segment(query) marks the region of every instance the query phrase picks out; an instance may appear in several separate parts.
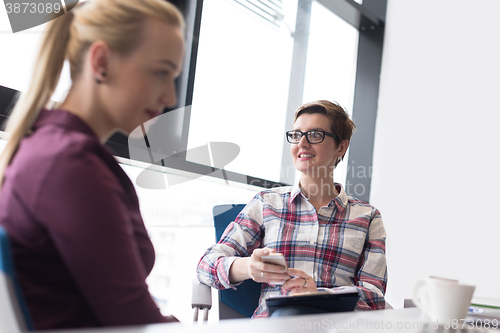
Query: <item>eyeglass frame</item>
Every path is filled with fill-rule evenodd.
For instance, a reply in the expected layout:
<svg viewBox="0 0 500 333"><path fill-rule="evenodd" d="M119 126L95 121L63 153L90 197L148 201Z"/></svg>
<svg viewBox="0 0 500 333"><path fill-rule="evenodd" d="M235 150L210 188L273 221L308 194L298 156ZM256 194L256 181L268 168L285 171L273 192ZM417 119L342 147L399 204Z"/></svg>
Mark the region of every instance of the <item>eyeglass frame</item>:
<svg viewBox="0 0 500 333"><path fill-rule="evenodd" d="M318 144L324 142L325 136L329 136L333 138L336 142L340 142L340 138L334 133L327 132L322 130L312 130L305 132L304 132L297 130L286 131L286 137L287 141L291 144L298 144L302 138L303 137L305 136L308 143L311 144ZM310 132L321 132L323 133L323 137L322 141L311 143L309 139L308 134L312 133ZM298 142L290 142L289 140L289 136L287 135L292 132L301 133L301 137Z"/></svg>

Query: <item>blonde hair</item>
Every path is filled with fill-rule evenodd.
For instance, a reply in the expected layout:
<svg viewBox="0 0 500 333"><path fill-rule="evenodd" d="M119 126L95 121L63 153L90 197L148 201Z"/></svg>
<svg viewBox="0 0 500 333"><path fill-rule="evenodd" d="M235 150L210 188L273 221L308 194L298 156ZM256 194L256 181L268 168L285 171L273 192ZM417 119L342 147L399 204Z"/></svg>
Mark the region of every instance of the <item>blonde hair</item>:
<svg viewBox="0 0 500 333"><path fill-rule="evenodd" d="M88 0L62 16L49 22L41 46L28 91L21 96L7 122L6 131L8 135L8 141L4 150L0 156L0 191L3 183L5 171L15 154L22 139L29 133L41 110L46 107L58 83L64 62L67 58L70 65L71 77L74 83L81 72L85 54L91 44L100 39L109 45L110 49L121 54L128 54L139 42L144 22L147 18L155 18L177 27L183 30L185 24L181 13L171 4L164 0Z"/></svg>

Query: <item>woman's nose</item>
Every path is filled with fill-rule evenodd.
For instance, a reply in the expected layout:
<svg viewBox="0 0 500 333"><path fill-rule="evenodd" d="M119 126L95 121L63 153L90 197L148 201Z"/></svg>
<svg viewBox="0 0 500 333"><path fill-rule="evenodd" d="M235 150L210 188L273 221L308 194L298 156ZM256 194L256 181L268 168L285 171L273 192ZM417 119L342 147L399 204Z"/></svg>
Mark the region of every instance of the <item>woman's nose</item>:
<svg viewBox="0 0 500 333"><path fill-rule="evenodd" d="M299 147L305 147L309 146L309 143L307 139L306 135L303 135L300 140L298 144Z"/></svg>
<svg viewBox="0 0 500 333"><path fill-rule="evenodd" d="M177 101L176 90L175 84L173 81L171 85L170 83L167 88L164 91L161 97L161 104L167 107L172 107L176 105Z"/></svg>

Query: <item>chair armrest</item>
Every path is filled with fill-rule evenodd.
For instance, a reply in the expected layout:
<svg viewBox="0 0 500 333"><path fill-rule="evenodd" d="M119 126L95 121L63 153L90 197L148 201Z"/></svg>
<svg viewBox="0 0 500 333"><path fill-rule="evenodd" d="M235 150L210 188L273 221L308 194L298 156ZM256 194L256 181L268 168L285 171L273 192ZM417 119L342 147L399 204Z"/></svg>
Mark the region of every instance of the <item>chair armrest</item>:
<svg viewBox="0 0 500 333"><path fill-rule="evenodd" d="M192 286L192 308L196 307L200 309L211 309L212 305L211 287L204 284L195 279L194 278Z"/></svg>
<svg viewBox="0 0 500 333"><path fill-rule="evenodd" d="M212 302L211 287L204 284L200 282L196 279L194 279L192 285L192 307L194 310L194 314L193 321L198 323L199 311L201 308L203 311L203 320L204 322L208 321L208 312L212 306Z"/></svg>

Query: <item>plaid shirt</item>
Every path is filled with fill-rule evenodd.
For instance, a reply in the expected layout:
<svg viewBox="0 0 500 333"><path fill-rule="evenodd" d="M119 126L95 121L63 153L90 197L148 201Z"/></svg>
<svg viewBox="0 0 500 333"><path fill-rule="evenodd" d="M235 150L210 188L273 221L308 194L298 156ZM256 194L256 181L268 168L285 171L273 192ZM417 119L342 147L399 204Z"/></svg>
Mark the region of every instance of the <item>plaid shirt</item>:
<svg viewBox="0 0 500 333"><path fill-rule="evenodd" d="M249 257L254 249L265 247L272 248L285 256L288 267L300 269L312 276L318 288L329 288L341 286L357 286L360 297L357 307L364 310L385 308L385 294L387 279L387 271L385 251L386 235L379 211L367 203L347 196L341 184L335 184L339 195L325 207L321 207L318 212L303 194L298 185L271 189L258 193L226 229L219 242L208 249L198 264L198 280L217 289L236 288L237 284L230 284L229 279L229 270L236 257ZM265 300L268 296L282 294L281 286L263 283L259 306L252 317L267 317Z"/></svg>

